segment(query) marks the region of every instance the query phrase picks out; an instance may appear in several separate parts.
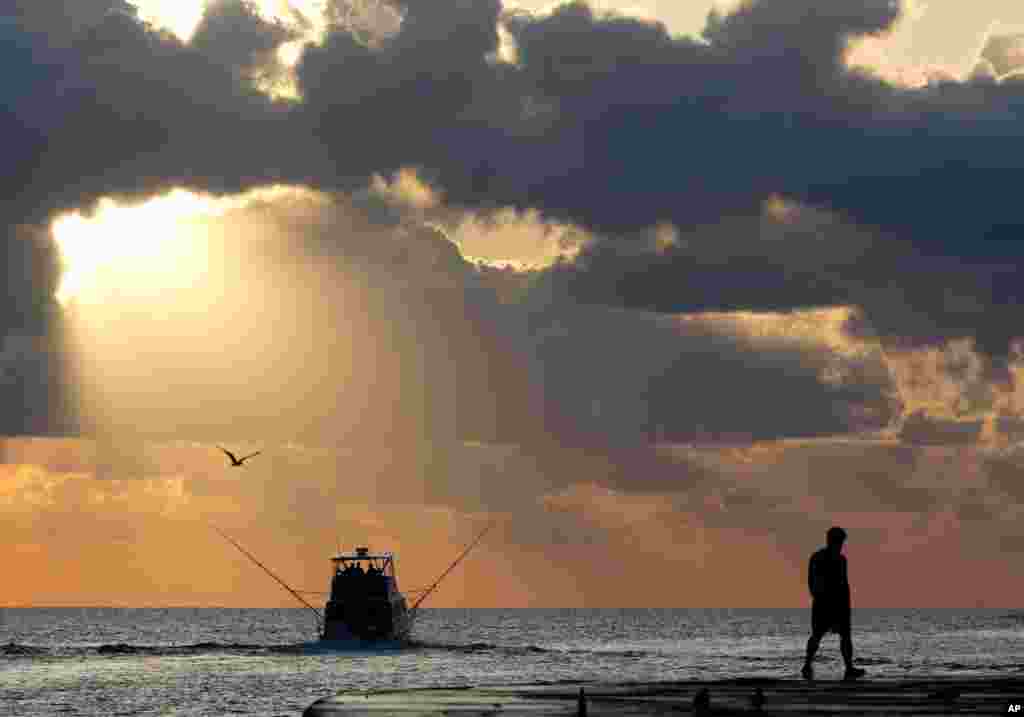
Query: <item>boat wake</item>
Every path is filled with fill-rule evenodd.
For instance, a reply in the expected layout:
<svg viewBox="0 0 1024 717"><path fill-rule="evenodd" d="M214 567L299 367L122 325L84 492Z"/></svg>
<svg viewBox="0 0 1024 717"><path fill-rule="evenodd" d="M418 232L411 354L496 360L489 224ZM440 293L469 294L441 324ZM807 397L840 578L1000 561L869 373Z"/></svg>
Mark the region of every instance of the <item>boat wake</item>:
<svg viewBox="0 0 1024 717"><path fill-rule="evenodd" d="M45 647L13 643L0 646L0 658L27 658L99 656L191 656L203 654L266 654L281 651L301 651L301 645L287 645L283 646L236 643L203 642L183 645L143 645L124 643L116 643L96 645L74 645L54 647Z"/></svg>
<svg viewBox="0 0 1024 717"><path fill-rule="evenodd" d="M466 643L447 643L423 641L412 641L409 646L424 650L436 650L467 653L494 652L502 652L508 654L526 654L552 652L552 650L532 645L520 646L498 645L484 642Z"/></svg>
<svg viewBox="0 0 1024 717"><path fill-rule="evenodd" d="M45 655L47 651L43 648L20 644L11 642L6 645L0 646L0 656L9 657L33 657Z"/></svg>
<svg viewBox="0 0 1024 717"><path fill-rule="evenodd" d="M426 650L441 650L466 653L486 653L493 652L512 656L517 655L544 654L593 655L620 657L640 657L646 655L661 654L657 651L652 651L632 649L605 649L540 647L535 645L501 645L483 642L461 644L415 641L409 646Z"/></svg>
<svg viewBox="0 0 1024 717"><path fill-rule="evenodd" d="M0 645L0 658L48 658L95 656L117 657L122 656L191 656L207 654L266 655L314 655L352 652L360 654L401 651L442 651L467 654L494 653L511 656L552 653L557 654L595 654L626 657L639 657L650 653L641 650L575 649L546 648L535 645L501 645L485 642L451 643L412 640L407 642L393 641L319 641L274 645L207 641L180 645L150 645L125 643L48 647L11 643Z"/></svg>

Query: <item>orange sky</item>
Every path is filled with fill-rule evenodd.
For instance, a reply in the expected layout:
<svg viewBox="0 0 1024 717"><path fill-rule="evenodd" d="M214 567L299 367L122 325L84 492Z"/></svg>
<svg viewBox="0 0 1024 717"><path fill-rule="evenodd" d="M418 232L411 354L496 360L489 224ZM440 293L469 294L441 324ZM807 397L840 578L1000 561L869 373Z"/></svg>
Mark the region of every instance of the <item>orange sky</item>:
<svg viewBox="0 0 1024 717"><path fill-rule="evenodd" d="M859 510L840 511L807 499L813 495L786 456L775 469L791 469L789 489L781 477L770 490L780 496L793 489L787 508L773 502L773 519L756 504L735 500L739 494L768 503L762 488L737 474L727 480L729 496L617 495L595 485L581 484L515 515L396 504L378 508L344 500L345 484L320 475L275 477L255 460L242 469L228 469L213 446L151 446L151 453L175 468L158 477L118 481L93 479L88 463L67 470L89 447L71 439L7 439L3 452L19 456L19 464L3 464L0 498L3 532L0 557L15 580L5 582L4 605L62 604L288 606L293 599L206 526L219 524L298 589L323 590L327 583L327 558L339 536L347 548L362 543L397 552L400 584L409 589L427 586L489 516L502 522L429 601L437 607L588 607L651 606L791 607L805 605L804 560L822 542L817 530L832 520L846 526L855 604L863 607L1008 606L1024 586L1024 572L1000 557L991 521L964 521L936 506L929 512L864 511L864 495L844 497ZM977 461L982 457L940 448L926 459L938 466L952 460ZM298 497L291 507L265 499L283 489ZM288 483L316 482L315 490L297 492ZM329 505L336 505L337 530L329 524ZM773 468L753 480L768 482ZM208 476L201 489L193 475Z"/></svg>

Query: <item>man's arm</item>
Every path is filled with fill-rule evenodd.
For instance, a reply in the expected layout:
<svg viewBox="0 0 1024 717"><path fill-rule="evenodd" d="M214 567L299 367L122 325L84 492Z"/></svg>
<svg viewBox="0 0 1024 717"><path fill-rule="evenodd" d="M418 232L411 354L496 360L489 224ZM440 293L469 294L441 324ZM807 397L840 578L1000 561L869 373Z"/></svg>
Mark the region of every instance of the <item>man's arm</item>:
<svg viewBox="0 0 1024 717"><path fill-rule="evenodd" d="M815 556L812 555L809 562L808 575L808 587L812 597L816 597L815 584Z"/></svg>

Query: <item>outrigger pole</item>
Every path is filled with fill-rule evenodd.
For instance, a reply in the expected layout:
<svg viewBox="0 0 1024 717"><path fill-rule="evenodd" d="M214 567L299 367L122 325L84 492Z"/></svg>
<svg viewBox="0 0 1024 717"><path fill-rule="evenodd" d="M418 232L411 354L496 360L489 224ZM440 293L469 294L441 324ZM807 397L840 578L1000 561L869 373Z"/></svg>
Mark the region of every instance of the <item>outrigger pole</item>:
<svg viewBox="0 0 1024 717"><path fill-rule="evenodd" d="M284 588L303 605L310 610L316 615L318 627L318 631L323 618L320 612L308 602L295 590L290 587L280 578L264 565L236 541L216 526L210 523L210 527L223 537Z"/></svg>
<svg viewBox="0 0 1024 717"><path fill-rule="evenodd" d="M421 596L416 600L411 609L416 610L419 606L440 584L443 580L469 553L496 524L492 522L485 527L485 528L464 550L442 574L437 579L431 586L427 588Z"/></svg>

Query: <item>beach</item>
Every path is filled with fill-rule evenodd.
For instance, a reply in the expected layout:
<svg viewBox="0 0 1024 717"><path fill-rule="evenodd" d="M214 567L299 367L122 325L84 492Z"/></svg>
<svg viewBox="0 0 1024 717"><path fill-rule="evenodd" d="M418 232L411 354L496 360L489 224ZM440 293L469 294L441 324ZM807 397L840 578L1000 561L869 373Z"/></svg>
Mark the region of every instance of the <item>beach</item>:
<svg viewBox="0 0 1024 717"><path fill-rule="evenodd" d="M853 682L818 680L811 682L795 679L747 679L619 684L561 684L389 690L349 690L315 701L304 713L303 717L340 717L344 715L575 715L580 713L579 691L582 687L587 717L668 714L738 715L743 714L785 715L943 715L970 714L987 715L1024 713L1024 695L1024 678L918 678L908 679L870 679ZM710 708L704 711L694 703L696 696L706 688ZM760 711L755 707L755 694L759 687L765 699Z"/></svg>

